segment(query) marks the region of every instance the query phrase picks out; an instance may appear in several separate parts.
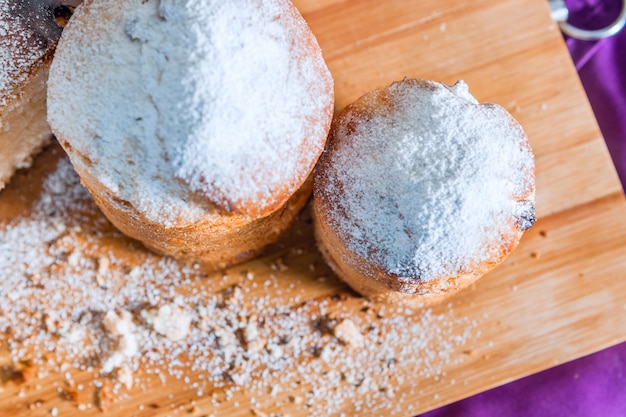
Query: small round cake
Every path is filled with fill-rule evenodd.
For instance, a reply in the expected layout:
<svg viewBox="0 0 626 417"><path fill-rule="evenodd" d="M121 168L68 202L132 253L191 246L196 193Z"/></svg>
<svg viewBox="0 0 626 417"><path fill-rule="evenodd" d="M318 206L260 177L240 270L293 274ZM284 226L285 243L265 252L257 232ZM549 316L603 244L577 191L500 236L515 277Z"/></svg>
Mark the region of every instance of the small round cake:
<svg viewBox="0 0 626 417"><path fill-rule="evenodd" d="M535 220L534 195L534 158L526 136L521 127L506 110L495 104L478 104L462 80L453 86L424 80L407 79L371 92L345 108L334 121L327 147L314 172L314 210L317 242L325 258L337 274L356 291L373 299L421 304L442 298L468 285L504 260L518 244L523 232L531 227Z"/></svg>
<svg viewBox="0 0 626 417"><path fill-rule="evenodd" d="M46 118L46 83L53 54L62 30L62 18L70 16L73 8L81 0L0 0L0 191L4 188L16 170L29 167L33 156L53 137Z"/></svg>
<svg viewBox="0 0 626 417"><path fill-rule="evenodd" d="M324 147L333 113L333 82L315 38L300 14L289 0L239 0L235 2L216 0L89 0L78 7L61 38L51 70L48 90L49 123L83 181L106 216L122 231L160 253L183 259L197 260L219 269L250 257L278 237L304 205L312 189L307 180Z"/></svg>

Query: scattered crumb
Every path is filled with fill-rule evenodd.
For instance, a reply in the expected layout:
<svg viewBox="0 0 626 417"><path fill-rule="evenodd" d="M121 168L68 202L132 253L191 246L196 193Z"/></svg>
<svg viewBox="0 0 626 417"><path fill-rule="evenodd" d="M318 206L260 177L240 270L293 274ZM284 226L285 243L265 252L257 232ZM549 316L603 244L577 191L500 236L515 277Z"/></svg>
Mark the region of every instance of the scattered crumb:
<svg viewBox="0 0 626 417"><path fill-rule="evenodd" d="M13 375L9 378L20 383L27 383L37 378L38 370L38 365L34 364L30 361L26 360L27 361L21 361L16 364L13 369Z"/></svg>
<svg viewBox="0 0 626 417"><path fill-rule="evenodd" d="M302 404L304 400L303 399L302 397L298 396L289 396L289 400L290 402L295 404L298 405Z"/></svg>
<svg viewBox="0 0 626 417"><path fill-rule="evenodd" d="M116 377L118 381L122 384L128 389L130 390L132 388L133 384L133 374L129 367L127 365L123 365L118 369Z"/></svg>
<svg viewBox="0 0 626 417"><path fill-rule="evenodd" d="M103 412L107 412L109 409L114 397L109 384L105 384L99 388L96 392L96 400L95 402L97 407Z"/></svg>
<svg viewBox="0 0 626 417"><path fill-rule="evenodd" d="M396 407L403 401L398 386L406 386L407 379L429 381L439 377L445 369L468 358L460 353L478 336L480 323L457 314L450 305L411 311L390 306L366 305L352 294L339 292L335 296L309 300L300 292L302 282L294 278L293 297L285 302L270 291L280 278L267 276L268 287L248 292L262 277L233 271L210 276L197 265L188 266L133 245L132 263L114 248L134 244L122 236L102 216L87 192L83 189L68 160L64 158L43 183L40 200L33 205L32 213L9 225L0 225L0 331L4 331L6 344L20 379L36 378L41 372L57 372L67 385L58 387L57 394L81 411L110 409L114 401L121 401L151 386L168 385L170 381L218 407L241 400L241 391L256 399L240 406L261 412L288 404L307 410L308 415L338 414L348 406L376 415L407 414L407 410ZM288 258L274 260L276 271L284 272L280 279L289 279ZM325 268L310 268L308 280L317 286L316 277L324 274ZM159 408L157 404L146 404L143 409ZM80 370L80 385L73 381ZM17 398L28 397L22 389ZM25 364L18 364L22 358L30 358ZM185 404L182 413L194 407ZM88 383L86 373L94 375Z"/></svg>
<svg viewBox="0 0 626 417"><path fill-rule="evenodd" d="M132 359L138 352L138 345L133 331L132 314L125 310L121 310L119 315L114 311L110 310L106 314L102 322L104 328L113 339L116 347L103 362L102 369L103 373L109 373L121 366L128 360Z"/></svg>
<svg viewBox="0 0 626 417"><path fill-rule="evenodd" d="M179 341L185 339L189 334L191 322L191 318L181 307L172 305L161 305L158 309L142 310L141 317L158 333L165 336L172 341Z"/></svg>
<svg viewBox="0 0 626 417"><path fill-rule="evenodd" d="M78 392L76 388L72 385L66 388L63 388L59 391L60 397L64 400L75 402L78 402Z"/></svg>
<svg viewBox="0 0 626 417"><path fill-rule="evenodd" d="M98 268L96 276L96 280L97 284L101 287L106 287L106 283L107 277L109 273L110 261L108 257L103 256L99 258L98 263Z"/></svg>
<svg viewBox="0 0 626 417"><path fill-rule="evenodd" d="M244 330L244 338L246 345L247 350L253 352L258 352L265 348L267 340L260 336L256 321L253 319L247 322L247 324Z"/></svg>
<svg viewBox="0 0 626 417"><path fill-rule="evenodd" d="M333 334L341 341L345 344L353 348L359 348L363 346L364 342L364 338L352 320L348 319L344 319L342 322L335 326L333 330Z"/></svg>

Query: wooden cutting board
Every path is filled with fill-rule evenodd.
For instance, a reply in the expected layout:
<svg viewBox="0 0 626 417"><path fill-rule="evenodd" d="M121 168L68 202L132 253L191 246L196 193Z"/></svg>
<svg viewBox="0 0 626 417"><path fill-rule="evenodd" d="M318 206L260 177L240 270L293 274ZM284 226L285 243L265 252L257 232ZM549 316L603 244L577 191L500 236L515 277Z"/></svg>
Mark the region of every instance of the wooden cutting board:
<svg viewBox="0 0 626 417"><path fill-rule="evenodd" d="M290 384L277 394L270 389L260 398L250 387L234 391L233 398L224 398L224 386L198 391L182 379L169 378L164 385L147 377L145 368L135 373L144 382L127 391L124 387L103 399L107 379L70 366L31 380L10 367L4 368L0 393L0 415L82 416L257 415L398 415L417 414L596 351L626 340L626 280L622 280L626 265L626 200L603 141L556 24L551 21L546 0L478 0L470 2L447 0L298 0L294 1L317 36L335 81L337 111L369 90L409 76L452 83L463 78L478 100L503 104L525 127L536 156L538 222L524 237L519 248L505 262L474 285L440 305L416 312L396 312L406 320L381 322L393 308L370 305L344 287L325 267L315 248L307 213L279 243L270 247L261 258L219 274L186 283L184 288L207 287L216 293L232 284L253 287L243 296L251 299L269 294L275 304L318 319L320 306L342 317L352 317L364 333L378 325L387 334L429 330L428 326L411 330L406 323L434 323L440 317L433 351L401 337L377 338L379 345L353 349L334 343L343 359L386 349L404 360L384 368L387 382L393 380L392 390L378 389L383 395L374 395L362 380L356 385L343 372L337 387L320 391L314 382ZM0 227L26 219L45 178L62 155L55 146L41 155L33 169L21 173L0 196ZM136 266L148 255L137 245L108 230L105 234L90 236L98 243L92 256L114 252ZM314 366L321 354L301 357ZM329 369L320 369L319 379L328 378ZM343 394L331 404L327 395ZM4 363L12 360L5 352ZM321 335L332 344L330 335Z"/></svg>

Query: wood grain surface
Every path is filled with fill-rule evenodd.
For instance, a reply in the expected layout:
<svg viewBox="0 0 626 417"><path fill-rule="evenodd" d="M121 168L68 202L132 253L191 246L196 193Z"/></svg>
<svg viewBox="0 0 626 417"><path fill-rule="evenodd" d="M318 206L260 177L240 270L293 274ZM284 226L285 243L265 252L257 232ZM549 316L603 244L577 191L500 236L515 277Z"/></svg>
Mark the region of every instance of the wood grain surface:
<svg viewBox="0 0 626 417"><path fill-rule="evenodd" d="M359 403L358 395L327 411L334 415L414 415L596 351L626 340L626 280L622 280L626 266L626 201L608 153L557 27L551 22L546 0L478 0L470 2L447 0L299 0L295 2L318 39L335 80L337 111L369 90L409 76L452 83L463 78L478 100L499 103L509 110L525 128L536 156L538 222L524 237L519 247L505 262L474 285L428 311L451 320L445 337L453 339L472 325L472 334L444 357L430 356L428 364L438 370L434 375L419 373L396 380L393 399L374 399L372 408ZM140 385L116 395L104 412L97 404L99 387L92 372L69 369L74 386L85 385L85 389L70 395L66 393L67 377L54 372L35 379L18 381L4 374L0 400L0 415L66 416L269 415L322 415L314 402L324 402L302 386L293 387L282 402L269 395L250 404L251 390L239 390L228 401L214 400L224 395L218 387L200 394L175 378L164 385L148 378ZM265 294L262 283L272 276L270 292L276 303L295 308L308 300L325 301L328 309L368 320L363 310L364 300L347 290L325 267L315 247L311 228L305 212L291 231L260 258L189 286L210 286L216 293L234 283L250 284L240 276L248 270L261 285L249 292L249 297ZM35 167L18 175L0 195L0 227L27 217L43 180L63 153L54 146L37 159ZM111 232L102 236L102 250L115 250L137 264L141 247ZM278 259L289 267L277 272L272 269ZM411 350L412 346L391 346L392 351ZM414 347L415 356L428 354ZM12 360L5 352L4 364ZM309 402L294 401L301 396Z"/></svg>

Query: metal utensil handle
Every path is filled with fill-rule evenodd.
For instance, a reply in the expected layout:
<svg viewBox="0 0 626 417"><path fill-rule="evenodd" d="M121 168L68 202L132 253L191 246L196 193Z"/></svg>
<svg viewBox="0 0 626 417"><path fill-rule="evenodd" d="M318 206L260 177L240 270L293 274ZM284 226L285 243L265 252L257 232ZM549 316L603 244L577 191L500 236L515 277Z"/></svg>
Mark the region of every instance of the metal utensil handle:
<svg viewBox="0 0 626 417"><path fill-rule="evenodd" d="M596 30L586 30L578 28L568 23L569 12L563 0L548 0L550 6L552 18L558 23L563 33L572 37L583 40L597 40L615 35L623 29L626 24L626 0L623 0L621 12L615 21L604 28Z"/></svg>

